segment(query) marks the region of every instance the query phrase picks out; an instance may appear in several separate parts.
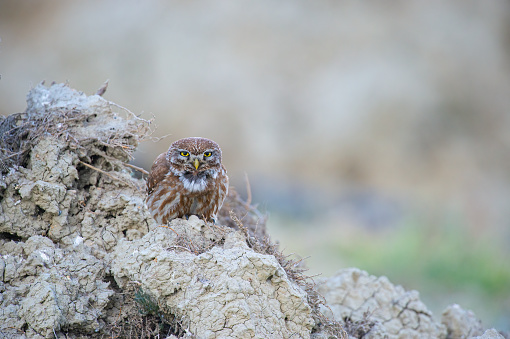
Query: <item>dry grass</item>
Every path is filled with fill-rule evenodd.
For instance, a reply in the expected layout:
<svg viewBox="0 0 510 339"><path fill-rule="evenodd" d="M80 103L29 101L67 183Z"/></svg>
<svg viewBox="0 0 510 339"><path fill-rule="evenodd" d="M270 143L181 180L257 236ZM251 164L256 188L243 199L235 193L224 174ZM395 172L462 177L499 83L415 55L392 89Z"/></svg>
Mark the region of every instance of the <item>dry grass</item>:
<svg viewBox="0 0 510 339"><path fill-rule="evenodd" d="M168 226L159 226L162 227L168 227L177 234L176 244L167 249L170 250L184 250L197 255L204 253L216 246L222 246L225 240L225 237L228 229L222 226L209 225L206 221L205 225L213 232L209 232L208 237L191 237L186 233L181 232L180 234L176 232Z"/></svg>
<svg viewBox="0 0 510 339"><path fill-rule="evenodd" d="M255 206L250 205L251 198L249 194L247 201L244 201L235 190L234 188L230 187L227 198L225 200L218 216L218 223L229 227L233 229L239 229L237 223L233 221L229 213L232 212L239 217L251 237L256 237L260 240L267 236L266 226L267 216L262 214ZM247 191L250 192L249 183L247 183Z"/></svg>
<svg viewBox="0 0 510 339"><path fill-rule="evenodd" d="M371 331L371 329L375 326L375 322L372 320L371 321L369 312L364 312L362 320L354 321L350 318L345 318L344 321L345 325L344 326L347 333L351 336L355 338L362 338Z"/></svg>
<svg viewBox="0 0 510 339"><path fill-rule="evenodd" d="M100 335L95 336L96 338L107 339L127 338L126 339L145 338L149 339L156 338L165 338L171 335L182 337L192 338L183 326L179 319L172 315L164 314L160 309L158 304L150 295L146 293L136 284L132 284L123 291L118 293L116 296L122 298L121 303L122 306L119 311L117 316L113 320L106 324L105 328Z"/></svg>

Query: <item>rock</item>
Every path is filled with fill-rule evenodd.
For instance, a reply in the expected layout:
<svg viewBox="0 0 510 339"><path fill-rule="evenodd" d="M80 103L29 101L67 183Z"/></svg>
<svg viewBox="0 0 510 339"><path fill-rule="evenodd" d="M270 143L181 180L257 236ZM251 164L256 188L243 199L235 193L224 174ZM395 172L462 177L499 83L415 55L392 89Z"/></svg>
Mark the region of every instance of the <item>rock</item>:
<svg viewBox="0 0 510 339"><path fill-rule="evenodd" d="M25 324L36 333L45 337L52 337L55 330L79 328L85 331L94 332L100 328L99 319L113 292L109 287L107 282L101 281L106 264L90 254L90 250L83 246L75 249L58 249L49 238L41 236L33 236L24 243L11 244L6 248L21 247L23 252L13 251L17 254L3 254L0 258L0 266L6 267L3 280L5 290L2 294L1 307L4 311L0 316L0 324L7 325L12 328L21 329Z"/></svg>
<svg viewBox="0 0 510 339"><path fill-rule="evenodd" d="M364 338L419 338L423 337L446 338L446 330L444 326L434 321L432 314L420 300L418 292L414 291L406 291L403 287L394 285L385 277L370 276L367 272L354 268L341 270L332 277L319 282L318 290L325 298L329 307L324 309L325 314L333 317L339 321L346 321L347 331Z"/></svg>
<svg viewBox="0 0 510 339"><path fill-rule="evenodd" d="M131 238L143 236L154 221L144 206L144 181L132 178L130 171L124 164L148 128L148 122L138 118L128 112L125 117L112 110L113 104L96 95L88 96L61 84L56 84L49 87L39 85L30 91L27 97L28 106L25 118L13 116L19 126L33 143L15 150L28 152L24 161L9 169L9 173L0 178L0 187L4 187L0 201L0 232L5 232L26 239L34 235L44 235L65 246L71 245L77 236L81 236L87 244L102 252L109 252L119 238L123 238L128 229Z"/></svg>
<svg viewBox="0 0 510 339"><path fill-rule="evenodd" d="M169 226L172 230L161 227L151 231L141 239L132 241L122 241L116 248L112 270L119 286L124 286L130 281L139 281L143 290L153 296L163 306L164 310L178 318L196 335L201 338L233 338L272 337L287 338L294 337L307 338L314 324L306 293L288 278L284 270L273 256L256 253L246 245L246 240L238 233L228 228L224 228L224 246L217 245L202 253L190 250L195 246L193 239L208 239L212 233L208 226L193 215L188 221L176 219ZM185 246L179 245L181 234L190 242ZM209 248L208 244L201 243L198 248Z"/></svg>
<svg viewBox="0 0 510 339"><path fill-rule="evenodd" d="M506 338L495 329L492 328L487 330L480 336L472 337L472 339L504 339Z"/></svg>
<svg viewBox="0 0 510 339"><path fill-rule="evenodd" d="M23 333L31 337L53 337L62 331L70 332L94 333L103 329L107 306L113 293L107 278L109 271L109 254L120 238L134 239L143 236L154 221L144 206L144 181L132 178L130 171L122 164L129 159L129 149L134 150L148 123L127 113L125 118L112 110L112 104L98 96L88 96L58 83L49 87L38 85L27 96L27 113L7 117L9 126L1 141L6 148L24 155L8 169L3 168L0 180L0 274L2 281L2 297L0 301L0 337L5 333L18 337ZM28 141L23 145L15 135L7 135L17 130ZM8 156L0 162L4 165L14 158ZM9 138L19 144L4 145Z"/></svg>
<svg viewBox="0 0 510 339"><path fill-rule="evenodd" d="M447 338L470 338L474 336L482 335L484 330L481 322L472 311L462 309L458 304L454 304L447 307L442 314L442 323L447 327Z"/></svg>

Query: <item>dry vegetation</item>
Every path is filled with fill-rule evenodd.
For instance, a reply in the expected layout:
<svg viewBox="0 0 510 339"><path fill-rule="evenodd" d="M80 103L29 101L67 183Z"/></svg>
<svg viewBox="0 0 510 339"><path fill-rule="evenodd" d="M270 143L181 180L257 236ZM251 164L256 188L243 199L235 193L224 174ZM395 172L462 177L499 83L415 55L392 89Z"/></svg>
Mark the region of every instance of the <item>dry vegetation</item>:
<svg viewBox="0 0 510 339"><path fill-rule="evenodd" d="M180 321L173 316L166 315L160 311L159 306L156 300L142 290L143 289L133 282L128 288L123 291L119 290L115 297L119 299L121 306L117 317L106 325L104 332L95 336L97 338L107 338L111 339L122 338L132 339L139 338L165 338L171 335L181 337L187 333L182 327ZM192 338L190 335L186 338Z"/></svg>

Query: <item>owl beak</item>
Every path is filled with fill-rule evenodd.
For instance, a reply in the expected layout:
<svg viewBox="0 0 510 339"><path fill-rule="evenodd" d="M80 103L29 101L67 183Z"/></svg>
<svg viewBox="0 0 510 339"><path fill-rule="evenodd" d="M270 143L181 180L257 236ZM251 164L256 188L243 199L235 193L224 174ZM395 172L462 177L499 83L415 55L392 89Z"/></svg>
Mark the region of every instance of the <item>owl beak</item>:
<svg viewBox="0 0 510 339"><path fill-rule="evenodd" d="M194 164L195 167L198 171L198 168L200 164L198 159L196 158L195 157Z"/></svg>

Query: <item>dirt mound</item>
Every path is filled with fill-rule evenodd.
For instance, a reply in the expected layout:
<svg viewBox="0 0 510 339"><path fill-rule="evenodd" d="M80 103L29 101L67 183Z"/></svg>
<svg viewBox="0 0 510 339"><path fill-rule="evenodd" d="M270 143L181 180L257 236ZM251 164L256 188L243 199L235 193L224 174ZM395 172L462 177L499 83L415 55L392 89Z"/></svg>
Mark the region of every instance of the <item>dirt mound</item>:
<svg viewBox="0 0 510 339"><path fill-rule="evenodd" d="M13 338L88 337L172 337L193 338L258 337L307 338L376 337L380 334L388 337L464 335L463 328L470 328L469 335L483 334L473 314L455 307L444 313L442 325L434 320L415 292L407 292L383 278L374 277L358 270L345 270L318 285L305 275L301 260L285 257L267 235L264 216L232 190L221 211L218 225L207 224L193 216L188 220L177 219L164 226L156 224L145 207L145 180L135 178L129 161L139 142L149 137L151 121L145 120L97 95L88 96L59 83L47 87L41 84L28 93L26 112L0 118L0 293L0 336Z"/></svg>

